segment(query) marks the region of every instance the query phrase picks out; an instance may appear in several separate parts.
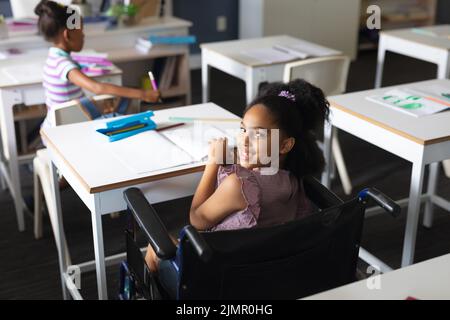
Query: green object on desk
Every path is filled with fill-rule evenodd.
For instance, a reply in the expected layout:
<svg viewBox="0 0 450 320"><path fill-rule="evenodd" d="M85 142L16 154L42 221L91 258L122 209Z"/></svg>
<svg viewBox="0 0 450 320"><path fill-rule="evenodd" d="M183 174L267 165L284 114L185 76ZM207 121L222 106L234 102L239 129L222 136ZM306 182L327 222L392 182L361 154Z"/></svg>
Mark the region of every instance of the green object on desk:
<svg viewBox="0 0 450 320"><path fill-rule="evenodd" d="M108 133L107 134L108 136L112 136L118 134L127 132L143 128L147 125L145 124L141 124L133 126L118 130Z"/></svg>
<svg viewBox="0 0 450 320"><path fill-rule="evenodd" d="M402 105L403 104L398 104L398 106L402 108L411 110L416 109L418 109L422 107L423 105L420 103L409 103Z"/></svg>

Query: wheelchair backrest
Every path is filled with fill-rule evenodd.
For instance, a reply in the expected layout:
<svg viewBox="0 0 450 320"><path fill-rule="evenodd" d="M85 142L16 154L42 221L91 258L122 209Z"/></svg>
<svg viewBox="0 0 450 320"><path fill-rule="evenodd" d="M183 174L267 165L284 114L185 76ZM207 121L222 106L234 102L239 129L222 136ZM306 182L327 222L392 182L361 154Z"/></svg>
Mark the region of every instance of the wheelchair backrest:
<svg viewBox="0 0 450 320"><path fill-rule="evenodd" d="M363 223L364 207L356 200L332 206L317 212L304 219L272 227L230 231L210 232L201 233L205 240L212 250L212 256L207 263L202 261L187 238L182 238L177 255L178 264L180 268L178 294L178 299L296 299L343 285L355 281L356 267ZM322 198L322 201L337 202L338 198Z"/></svg>

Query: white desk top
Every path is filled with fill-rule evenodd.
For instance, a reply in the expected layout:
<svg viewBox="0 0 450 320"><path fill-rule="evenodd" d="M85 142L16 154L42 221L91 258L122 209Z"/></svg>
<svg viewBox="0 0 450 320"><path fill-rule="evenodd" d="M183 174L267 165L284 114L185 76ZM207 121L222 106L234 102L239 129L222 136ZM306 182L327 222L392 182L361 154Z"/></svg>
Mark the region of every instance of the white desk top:
<svg viewBox="0 0 450 320"><path fill-rule="evenodd" d="M126 26L118 28L109 29L104 32L95 32L86 34L86 40L97 37L108 36L118 36L123 34L158 31L166 29L179 28L183 27L187 28L192 26L192 22L174 17L165 17L161 18L157 17L151 17L144 20L137 25L131 26ZM45 43L45 40L39 35L29 35L25 36L14 36L7 39L3 39L1 42L0 47L14 47L23 43L31 44L35 42L40 43Z"/></svg>
<svg viewBox="0 0 450 320"><path fill-rule="evenodd" d="M57 154L71 169L80 180L87 190L91 194L123 187L127 187L140 184L204 170L204 163L200 162L152 172L137 174L119 160L111 156L110 143L95 130L105 125L101 124L109 120L100 120L55 127L51 128L44 128L41 133L49 148ZM170 116L183 117L204 117L240 119L226 110L212 103L191 106L156 111L153 119L158 125L165 126ZM235 129L239 128L239 122L211 123L222 130ZM136 151L136 158L140 153L157 152L152 146L144 145Z"/></svg>
<svg viewBox="0 0 450 320"><path fill-rule="evenodd" d="M140 37L144 37L151 34L178 35L185 35L187 29L192 26L191 22L173 17L158 18L154 17L145 19L139 24L134 26L109 29L105 31L100 31L90 32L86 34L85 47L87 49L108 53L109 59L115 62L149 59L165 56L183 54L187 49L188 45L158 45L153 48L147 53L142 53L135 49L136 40ZM46 53L46 49L51 45L38 35L30 35L28 36L13 36L0 42L0 51L14 48L18 49L24 53L17 55L13 55L9 58L2 61L9 61L15 59L32 59Z"/></svg>
<svg viewBox="0 0 450 320"><path fill-rule="evenodd" d="M370 290L367 285L367 280L363 280L338 288L305 298L308 300L404 300L409 297L421 300L450 300L450 254L447 255L429 260L407 267L384 274L379 276L381 287L378 291L377 289ZM376 283L375 279L369 279L369 283L371 287Z"/></svg>
<svg viewBox="0 0 450 320"><path fill-rule="evenodd" d="M299 39L289 36L281 35L279 36L273 36L260 38L235 40L212 43L201 44L201 48L210 50L242 63L242 64L254 67L259 66L267 65L254 58L241 54L242 51L254 49L273 47L275 45L292 45L298 43ZM336 55L342 54L341 52L328 48L322 47L326 49L335 51ZM304 40L300 40L317 47L318 45Z"/></svg>
<svg viewBox="0 0 450 320"><path fill-rule="evenodd" d="M43 70L44 66L47 56L48 52L43 52L40 54L38 54L32 57L26 56L10 59L0 60L0 89L11 87L15 87L31 85L40 84L42 83L43 75ZM15 69L20 70L26 71L26 69L34 74L25 81L19 81L13 78L9 75L5 73L6 68L10 71ZM122 74L122 70L116 67L109 73L104 75L98 75L92 77L97 78L118 75Z"/></svg>
<svg viewBox="0 0 450 320"><path fill-rule="evenodd" d="M429 46L438 48L446 50L450 50L450 25L438 25L440 26L421 27L415 29L424 30L423 34L419 32L415 32L412 28L401 29L389 31L382 31L381 34L393 37L395 37ZM435 36L424 34L428 32L433 33L440 35L444 36Z"/></svg>
<svg viewBox="0 0 450 320"><path fill-rule="evenodd" d="M329 97L328 99L333 107L353 115L404 137L417 143L425 145L446 141L450 140L450 110L435 114L417 118L409 115L367 100L366 97L376 95L380 95L393 88L407 87L420 89L423 84L432 85L438 85L448 87L450 92L450 80L447 79L443 80L433 80L414 83L352 93Z"/></svg>

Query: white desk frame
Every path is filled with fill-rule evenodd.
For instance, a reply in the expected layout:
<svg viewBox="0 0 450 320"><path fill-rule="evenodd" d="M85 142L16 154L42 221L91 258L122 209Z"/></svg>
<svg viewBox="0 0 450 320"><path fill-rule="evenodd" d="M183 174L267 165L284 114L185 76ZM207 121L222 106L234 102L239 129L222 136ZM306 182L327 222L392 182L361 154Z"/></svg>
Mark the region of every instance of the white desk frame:
<svg viewBox="0 0 450 320"><path fill-rule="evenodd" d="M373 276L367 279L324 292L305 298L305 300L404 300L410 297L422 300L450 300L450 271L450 254L442 256L418 263L400 270L396 270L387 274ZM374 286L379 284L379 287Z"/></svg>
<svg viewBox="0 0 450 320"><path fill-rule="evenodd" d="M435 37L427 35L418 34L413 32L411 28L391 31L384 31L380 33L376 74L375 88L380 88L382 84L383 71L386 51L389 51L415 58L421 60L436 64L438 66L437 79L443 79L448 78L450 74L450 40L443 37ZM431 33L438 32L445 33L450 36L450 25L443 25L439 26L427 27L419 28Z"/></svg>
<svg viewBox="0 0 450 320"><path fill-rule="evenodd" d="M411 28L382 32L380 34L376 73L375 88L380 88L382 84L384 66L386 51L389 51L408 56L421 60L436 64L437 66L437 79L444 79L449 78L450 74L450 38L435 36L413 32ZM424 33L450 35L450 25L441 25L437 26L433 26L420 28ZM450 161L444 161L443 165L447 176L450 178Z"/></svg>
<svg viewBox="0 0 450 320"><path fill-rule="evenodd" d="M283 81L284 69L285 65L293 61L270 64L265 64L258 60L240 54L241 50L271 47L275 45L287 45L296 43L297 39L289 36L274 36L256 39L240 40L221 42L201 45L202 55L202 99L203 103L210 101L210 68L214 68L218 69L244 81L246 84L246 103L249 104L256 97L260 84L264 82L272 82ZM336 56L343 53L335 51Z"/></svg>
<svg viewBox="0 0 450 320"><path fill-rule="evenodd" d="M4 67L10 68L15 65L20 66L26 64L31 64L44 65L45 60L45 56L40 56L36 57L25 57L8 60L0 60L0 74L2 78L0 81L0 126L2 142L2 160L0 163L0 173L2 190L8 187L14 200L15 208L18 224L19 231L25 231L24 210L19 169L20 163L29 162L33 159L34 154L19 157L18 154L14 120L13 107L18 104L32 105L41 104L45 104L45 93L42 84L42 80L19 83L7 78L2 72ZM99 81L121 85L122 81L122 71L116 67L112 72L106 75L94 77Z"/></svg>
<svg viewBox="0 0 450 320"><path fill-rule="evenodd" d="M414 262L415 245L421 201L426 202L423 226L432 227L433 209L434 204L450 212L450 202L440 197L435 194L438 174L439 162L446 159L450 159L450 125L450 113L446 112L422 118L415 118L389 108L382 107L365 99L366 96L381 94L390 88L384 88L330 97L332 115L329 126L325 124L324 151L327 164L331 163L331 141L334 128L339 128L361 139L379 147L412 163L412 169L409 199L400 200L399 204L408 204L408 210L402 258L402 268ZM437 84L450 87L450 80L432 80L402 86L419 87L423 84ZM425 168L428 164L430 168L427 193L422 196L422 187ZM328 164L322 178L322 183L326 186L330 187L330 169ZM377 264L370 259L374 258L366 250L362 251L366 261L373 265ZM377 111L381 116L373 118L366 115ZM364 114L359 114L359 109Z"/></svg>
<svg viewBox="0 0 450 320"><path fill-rule="evenodd" d="M99 127L99 121L43 129L42 134L47 146L52 163L53 187L57 214L56 239L64 299L68 299L69 292L73 299L81 298L67 272L66 249L63 244L65 237L61 211L61 204L57 179L57 170L61 173L91 212L95 255L95 262L90 261L79 265L81 272L96 270L99 299L103 300L108 298L105 265L118 263L123 258L123 254L105 258L102 222L102 216L127 209L123 196L123 192L127 189L135 186L141 189L151 203L158 203L193 195L201 178L204 163L195 163L175 168L171 168L158 172L151 172L144 174L137 174L132 172L119 161L103 151L95 129ZM156 111L154 120L159 124L166 122L170 116L203 116L235 119L239 118L214 104L210 103L186 107ZM239 128L239 121L226 123L214 123L215 126L224 130ZM84 132L77 136L74 132Z"/></svg>

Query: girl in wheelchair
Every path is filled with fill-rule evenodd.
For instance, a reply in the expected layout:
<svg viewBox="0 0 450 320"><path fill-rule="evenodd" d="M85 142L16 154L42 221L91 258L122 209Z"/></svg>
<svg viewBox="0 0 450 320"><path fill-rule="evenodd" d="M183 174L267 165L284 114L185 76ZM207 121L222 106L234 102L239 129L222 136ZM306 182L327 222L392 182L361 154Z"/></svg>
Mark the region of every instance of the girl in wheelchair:
<svg viewBox="0 0 450 320"><path fill-rule="evenodd" d="M230 165L220 165L220 160L226 149L226 139L218 139L210 142L209 160L193 199L190 211L190 222L196 229L214 231L261 227L274 225L305 217L313 210L304 192L302 180L305 176L321 173L324 166L324 159L321 151L317 145L313 130L328 118L329 104L320 89L302 80L296 80L287 84L279 83L271 84L245 109L238 140L238 164ZM279 170L271 175L263 174L264 165L259 157L261 150L271 149L273 128L278 130L279 155ZM165 261L160 262L150 245L145 260L151 272L159 272L159 278L164 277L167 284L176 272L170 271L171 265Z"/></svg>

